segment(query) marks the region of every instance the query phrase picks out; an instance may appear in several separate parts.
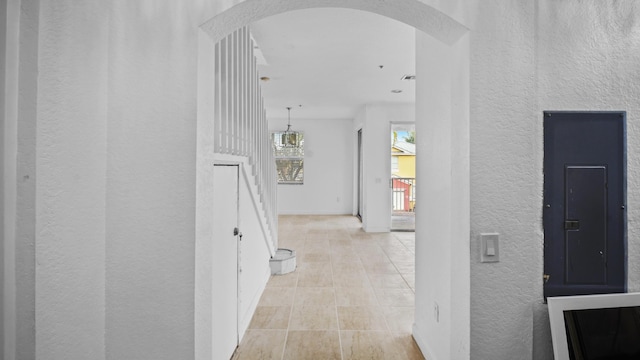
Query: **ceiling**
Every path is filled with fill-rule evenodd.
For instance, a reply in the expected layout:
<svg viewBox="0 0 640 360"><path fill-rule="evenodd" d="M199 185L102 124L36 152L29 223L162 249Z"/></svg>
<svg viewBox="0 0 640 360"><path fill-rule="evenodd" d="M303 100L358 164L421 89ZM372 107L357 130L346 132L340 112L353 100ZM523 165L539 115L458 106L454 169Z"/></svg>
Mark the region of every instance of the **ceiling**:
<svg viewBox="0 0 640 360"><path fill-rule="evenodd" d="M398 21L367 12L346 9L320 8L284 13L261 20L251 25L251 31L257 46L260 76L270 78L262 83L262 89L269 118L287 118L287 106L292 106L291 117L320 119L353 118L364 104L378 102L411 103L415 102L415 80L401 80L402 76L415 74L415 29ZM397 89L402 93L391 93Z"/></svg>

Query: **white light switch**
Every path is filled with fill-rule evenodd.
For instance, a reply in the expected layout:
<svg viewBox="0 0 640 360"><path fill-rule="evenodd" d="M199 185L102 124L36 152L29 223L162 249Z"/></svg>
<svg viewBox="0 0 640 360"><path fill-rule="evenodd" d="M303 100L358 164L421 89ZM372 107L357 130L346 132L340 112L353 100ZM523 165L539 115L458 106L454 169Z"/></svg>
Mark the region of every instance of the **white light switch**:
<svg viewBox="0 0 640 360"><path fill-rule="evenodd" d="M499 233L481 233L480 238L481 262L499 262Z"/></svg>
<svg viewBox="0 0 640 360"><path fill-rule="evenodd" d="M490 256L495 256L496 252L495 251L495 240L491 238L488 238L486 242L486 248L485 255Z"/></svg>

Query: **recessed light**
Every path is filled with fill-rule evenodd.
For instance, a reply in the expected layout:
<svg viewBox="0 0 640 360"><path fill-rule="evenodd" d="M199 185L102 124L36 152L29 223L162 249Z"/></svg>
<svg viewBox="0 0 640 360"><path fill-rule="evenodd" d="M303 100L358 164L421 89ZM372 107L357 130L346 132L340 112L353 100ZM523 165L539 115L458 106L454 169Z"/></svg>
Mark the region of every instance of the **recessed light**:
<svg viewBox="0 0 640 360"><path fill-rule="evenodd" d="M402 93L402 90L400 89L394 89L390 91L393 93Z"/></svg>
<svg viewBox="0 0 640 360"><path fill-rule="evenodd" d="M405 74L406 75L402 76L401 80L415 80L416 76L415 75L411 75Z"/></svg>

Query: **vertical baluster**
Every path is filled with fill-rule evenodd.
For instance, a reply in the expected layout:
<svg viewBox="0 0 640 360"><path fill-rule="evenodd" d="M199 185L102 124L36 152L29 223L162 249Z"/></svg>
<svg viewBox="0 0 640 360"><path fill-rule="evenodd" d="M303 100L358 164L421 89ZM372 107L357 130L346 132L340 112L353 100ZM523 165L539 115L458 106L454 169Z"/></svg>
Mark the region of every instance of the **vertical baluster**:
<svg viewBox="0 0 640 360"><path fill-rule="evenodd" d="M245 27L242 27L239 31L239 57L238 62L239 66L239 70L238 74L239 80L238 94L239 94L238 102L239 114L238 118L239 128L239 147L238 151L239 155L244 155L244 144L245 140L244 135L244 103L245 99L244 94L244 83L245 79L244 77L245 63L244 59L245 55L245 50L244 33Z"/></svg>
<svg viewBox="0 0 640 360"><path fill-rule="evenodd" d="M265 160L264 141L264 119L262 115L262 107L261 105L260 127L260 147L261 155L260 153L261 162L260 185L261 189L264 189L264 175L265 167L267 164ZM264 192L261 192L261 201L263 201L263 197ZM262 101L261 104L262 106Z"/></svg>
<svg viewBox="0 0 640 360"><path fill-rule="evenodd" d="M221 53L220 59L221 73L220 109L221 119L221 129L220 133L221 141L221 153L228 153L228 97L229 93L228 68L229 61L228 46L228 38L226 38L221 41L221 47L220 45Z"/></svg>
<svg viewBox="0 0 640 360"><path fill-rule="evenodd" d="M244 35L244 27L238 30L238 61L237 59L238 67L238 86L237 91L238 101L237 105L238 113L238 156L243 154L243 111L244 111L243 106L243 85L244 81L243 74L243 62L244 43L243 39Z"/></svg>
<svg viewBox="0 0 640 360"><path fill-rule="evenodd" d="M229 35L227 39L227 96L226 100L227 118L227 140L226 147L227 153L232 153L233 147L233 109L232 105L233 97L233 52L232 35Z"/></svg>
<svg viewBox="0 0 640 360"><path fill-rule="evenodd" d="M221 79L220 66L220 42L215 44L214 51L214 100L214 123L213 130L214 152L220 152L220 147L221 143L220 138L221 127L220 108L220 83Z"/></svg>
<svg viewBox="0 0 640 360"><path fill-rule="evenodd" d="M253 149L254 146L253 141L253 111L255 107L254 105L255 77L254 69L255 57L253 47L254 49L254 44L252 39L250 37L249 42L249 73L248 78L249 90L248 88L249 93L248 97L249 101L249 113L248 117L249 121L248 126L248 152L250 161L249 162L253 171L254 154Z"/></svg>
<svg viewBox="0 0 640 360"><path fill-rule="evenodd" d="M267 145L268 136L266 135L268 132L267 128L266 111L264 110L264 106L262 106L262 117L263 129L262 133L263 141L263 146L264 158L265 166L263 174L263 181L265 184L264 188L268 188L266 187L268 176L269 167L268 156L268 143ZM263 202L266 201L266 193L263 193Z"/></svg>
<svg viewBox="0 0 640 360"><path fill-rule="evenodd" d="M256 120L257 98L258 77L256 68L257 66L255 56L252 60L251 79L252 77L252 96L251 100L252 108L251 115L252 123L251 140L250 138L252 148L251 152L252 156L253 164L252 170L254 175L256 174L255 161L256 163L256 138L257 140L256 131Z"/></svg>
<svg viewBox="0 0 640 360"><path fill-rule="evenodd" d="M242 49L243 53L242 58L242 135L241 139L242 147L242 156L248 156L247 147L248 138L247 125L248 102L247 85L247 80L248 56L249 52L248 49L249 45L247 37L248 37L248 31L247 27L243 27L243 44Z"/></svg>
<svg viewBox="0 0 640 360"><path fill-rule="evenodd" d="M258 119L258 132L259 136L258 141L258 161L259 165L258 172L258 187L261 191L262 193L262 178L261 180L264 163L262 155L263 151L262 145L263 147L263 145L261 133L262 131L262 124L260 116Z"/></svg>
<svg viewBox="0 0 640 360"><path fill-rule="evenodd" d="M247 152L248 156L251 156L251 112L253 107L252 96L252 91L254 82L254 78L252 72L253 64L255 56L253 50L253 41L252 41L249 29L247 31L247 39L248 43L247 47L248 51L247 66L247 95L248 103L247 112L248 110L247 119Z"/></svg>
<svg viewBox="0 0 640 360"><path fill-rule="evenodd" d="M234 39L233 43L234 45L233 49L234 59L234 70L233 75L234 79L233 98L233 110L234 114L233 119L233 130L234 134L233 139L234 142L233 147L233 154L236 155L238 154L239 144L238 142L239 138L239 100L238 91L240 82L239 75L240 71L239 54L239 28L233 34Z"/></svg>
<svg viewBox="0 0 640 360"><path fill-rule="evenodd" d="M257 66L258 66L254 58L253 75L254 86L253 93L253 110L251 114L253 118L253 136L251 140L253 143L253 174L256 178L258 173L258 168L257 164L258 160L258 100L260 96L260 87L258 78L259 78Z"/></svg>
<svg viewBox="0 0 640 360"><path fill-rule="evenodd" d="M235 58L234 63L235 69L234 74L235 78L234 99L234 110L235 114L234 119L234 154L239 155L240 147L239 139L240 135L240 93L239 95L241 81L240 76L240 64L241 66L240 57L240 28L234 32L235 41L234 39L234 54Z"/></svg>

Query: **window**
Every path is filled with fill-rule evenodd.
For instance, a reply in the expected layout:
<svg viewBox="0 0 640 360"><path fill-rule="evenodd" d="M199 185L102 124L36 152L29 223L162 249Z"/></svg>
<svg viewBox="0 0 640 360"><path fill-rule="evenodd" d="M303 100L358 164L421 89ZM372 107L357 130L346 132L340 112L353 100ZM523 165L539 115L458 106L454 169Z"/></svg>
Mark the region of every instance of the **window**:
<svg viewBox="0 0 640 360"><path fill-rule="evenodd" d="M399 164L398 166L399 160L397 156L392 156L391 161L392 159L392 170L391 168L392 173L394 173L398 172L399 168Z"/></svg>
<svg viewBox="0 0 640 360"><path fill-rule="evenodd" d="M304 134L301 132L273 132L272 137L273 149L276 160L276 164L279 184L303 184L304 174Z"/></svg>

